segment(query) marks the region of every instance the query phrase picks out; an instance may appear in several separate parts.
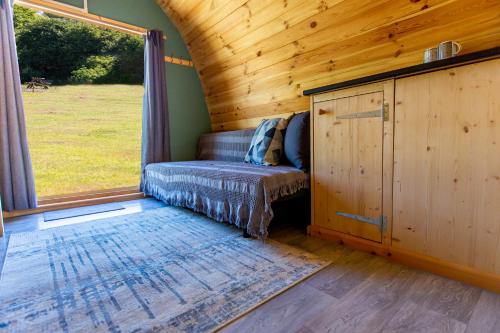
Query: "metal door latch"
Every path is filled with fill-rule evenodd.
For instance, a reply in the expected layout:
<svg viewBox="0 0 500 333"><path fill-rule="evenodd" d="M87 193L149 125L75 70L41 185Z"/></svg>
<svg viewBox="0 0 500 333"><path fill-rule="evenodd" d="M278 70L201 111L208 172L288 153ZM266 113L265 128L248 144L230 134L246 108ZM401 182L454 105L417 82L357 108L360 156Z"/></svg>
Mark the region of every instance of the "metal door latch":
<svg viewBox="0 0 500 333"><path fill-rule="evenodd" d="M389 104L384 102L379 110L361 112L339 115L338 114L337 119L350 119L371 118L376 118L380 117L383 118L383 121L389 121ZM320 114L322 114L321 111L323 110L320 110Z"/></svg>
<svg viewBox="0 0 500 333"><path fill-rule="evenodd" d="M386 231L387 225L387 217L383 215L378 216L380 217L372 218L368 217L359 215L345 213L343 212L336 212L336 215L356 220L360 222L366 223L379 226L380 231L382 232Z"/></svg>

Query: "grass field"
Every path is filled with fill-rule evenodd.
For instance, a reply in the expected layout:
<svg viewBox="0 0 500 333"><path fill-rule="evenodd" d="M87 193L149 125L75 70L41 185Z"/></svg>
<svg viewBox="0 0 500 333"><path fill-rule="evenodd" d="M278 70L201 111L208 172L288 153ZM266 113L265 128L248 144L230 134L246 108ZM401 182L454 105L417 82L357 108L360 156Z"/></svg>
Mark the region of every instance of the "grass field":
<svg viewBox="0 0 500 333"><path fill-rule="evenodd" d="M38 196L54 195L138 185L140 172L141 118L143 87L139 85L80 85L76 86L55 86L44 92L23 92L29 144Z"/></svg>

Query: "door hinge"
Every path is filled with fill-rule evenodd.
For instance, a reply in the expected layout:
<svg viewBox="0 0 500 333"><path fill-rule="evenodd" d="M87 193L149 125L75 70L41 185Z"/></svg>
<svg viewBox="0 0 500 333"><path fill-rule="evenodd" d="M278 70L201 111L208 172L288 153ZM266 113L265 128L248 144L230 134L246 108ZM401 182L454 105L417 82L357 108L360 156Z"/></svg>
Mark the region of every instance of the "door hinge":
<svg viewBox="0 0 500 333"><path fill-rule="evenodd" d="M378 216L380 217L372 218L368 217L354 214L350 214L342 212L336 212L336 215L356 220L360 222L366 223L379 226L379 230L382 232L385 232L387 228L387 217L383 215Z"/></svg>

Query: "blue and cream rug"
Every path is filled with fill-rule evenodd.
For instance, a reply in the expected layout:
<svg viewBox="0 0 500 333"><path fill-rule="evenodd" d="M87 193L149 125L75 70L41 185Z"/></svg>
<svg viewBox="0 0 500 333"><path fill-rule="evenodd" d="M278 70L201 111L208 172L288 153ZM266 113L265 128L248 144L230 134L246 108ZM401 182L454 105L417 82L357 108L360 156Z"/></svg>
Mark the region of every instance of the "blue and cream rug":
<svg viewBox="0 0 500 333"><path fill-rule="evenodd" d="M11 235L4 268L0 282L0 332L208 332L219 328L326 266L328 263L300 250L271 241L262 241L242 238L241 231L180 208L167 207L146 212L34 232Z"/></svg>

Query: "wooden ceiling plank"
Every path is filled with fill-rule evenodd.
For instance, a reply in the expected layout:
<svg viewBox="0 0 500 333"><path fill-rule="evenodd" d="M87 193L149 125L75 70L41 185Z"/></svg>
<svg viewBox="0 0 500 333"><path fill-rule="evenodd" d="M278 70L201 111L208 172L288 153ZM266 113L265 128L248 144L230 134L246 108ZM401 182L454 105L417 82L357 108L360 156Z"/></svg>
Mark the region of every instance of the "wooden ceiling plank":
<svg viewBox="0 0 500 333"><path fill-rule="evenodd" d="M482 7L475 9L471 8L465 11L457 12L457 8L448 7L438 15L430 12L422 17L414 17L395 23L390 26L385 26L375 30L341 41L330 43L319 49L315 49L288 59L282 62L277 63L270 67L257 70L250 74L246 68L232 74L227 71L220 74L221 78L216 81L217 77L213 78L214 82L207 81L208 90L207 95L208 99L212 99L212 92L226 92L223 86L217 84L217 82L224 84L224 82L233 82L233 77L240 77L244 75L252 78L252 80L257 80L261 77L269 77L268 71L275 73L280 67L284 71L291 71L295 68L306 68L309 64L329 61L333 63L336 57L352 54L368 46L390 41L394 43L398 43L400 39L419 30L426 30L430 28L445 31L449 30L458 31L453 26L457 16L461 16L465 22L471 22L474 26L474 20L481 22L495 21L496 15L495 9L500 10L500 6L498 5L486 8ZM243 87L239 87L241 91L248 90L247 84ZM231 89L239 88L233 83ZM339 26L339 31L344 32L341 26ZM409 39L408 43L414 42ZM461 33L465 30L460 29ZM470 20L473 15L474 19Z"/></svg>
<svg viewBox="0 0 500 333"><path fill-rule="evenodd" d="M296 98L271 103L252 105L249 106L230 113L218 114L210 115L212 122L218 123L242 119L251 119L257 117L271 116L284 113L304 111L308 110L309 106L309 98Z"/></svg>
<svg viewBox="0 0 500 333"><path fill-rule="evenodd" d="M329 75L319 75L312 81L303 83L304 88L308 89L310 88L342 81L355 77L361 77L367 75L367 73L375 73L387 70L387 63L383 58L378 60L345 69L337 72L334 79ZM223 114L215 115L211 115L211 118L216 119L220 122L224 122L226 118L230 120L238 113L242 119L246 118L250 118L250 115L243 116L244 112L240 114L241 110L251 110L252 106L263 114L267 113L271 115L274 113L275 105L280 104L280 108L288 110L293 108L286 105L295 99L299 104L302 97L297 96L284 101L285 96L278 96L279 101L273 103L265 102L259 105L254 101L247 105L243 104L232 107L228 107L234 114L227 113L227 117ZM492 41L493 33L489 36L480 33L485 39L472 39L468 45L468 49L473 52L480 50L485 46L490 47L496 46ZM421 58L421 51L415 51L397 59L390 68L394 69L411 65L416 58ZM297 108L297 111L301 109Z"/></svg>
<svg viewBox="0 0 500 333"><path fill-rule="evenodd" d="M470 52L500 45L500 2L494 0L268 0L157 0L184 37L202 82L213 128L219 130L255 125L264 117L284 115L308 109L308 98L301 95L304 89L337 82L420 63L424 49L446 39L453 39L462 43L464 52Z"/></svg>
<svg viewBox="0 0 500 333"><path fill-rule="evenodd" d="M249 60L258 56L262 56L275 49L297 41L309 35L314 34L323 29L336 29L336 25L343 22L349 22L355 18L361 18L365 15L372 13L376 13L377 20L392 20L392 12L396 7L412 8L414 12L420 10L421 6L409 1L392 1L386 0L372 1L368 0L350 1L337 1L330 7L325 6L318 11L315 7L306 7L296 12L287 12L282 19L265 26L239 40L233 42L230 46L233 51L238 57L232 57L223 51L214 53L211 58L205 58L203 63L200 63L200 71L205 74L205 69L210 63L219 62L229 59L238 64L243 64ZM303 14L308 10L316 11L315 15ZM308 17L305 21L302 17Z"/></svg>
<svg viewBox="0 0 500 333"><path fill-rule="evenodd" d="M170 7L175 8L175 10L182 16L180 17L184 17L202 2L206 1L204 0L157 0L157 2L162 8L162 5L167 5Z"/></svg>
<svg viewBox="0 0 500 333"><path fill-rule="evenodd" d="M206 0L186 17L187 22L191 24L186 34L185 41L188 44L201 34L204 35L206 31L245 4L249 0Z"/></svg>
<svg viewBox="0 0 500 333"><path fill-rule="evenodd" d="M416 58L421 59L421 52L418 50L406 54L391 62L392 65L388 67L386 59L383 58L356 66L340 69L334 73L323 72L310 78L310 82L305 80L301 83L301 89L295 89L291 86L288 91L285 89L273 90L273 95L270 95L266 92L258 92L250 98L242 101L234 101L232 104L221 107L211 107L211 117L217 117L223 120L226 114L231 119L231 113L235 114L252 106L256 105L260 105L259 109L265 112L271 108L274 103L281 103L281 108L287 108L283 101L288 100L300 99L304 98L297 93L302 90L333 83L347 80L356 77L360 77L398 68L413 65ZM475 45L469 45L469 49L474 51L479 50L485 46L493 45L490 38L490 43L471 43Z"/></svg>
<svg viewBox="0 0 500 333"><path fill-rule="evenodd" d="M305 79L301 82L304 90L315 87L318 82L328 82L333 83L345 81L347 77L360 77L418 64L422 62L423 55L422 48L423 43L415 46L413 51L406 52L400 55L401 61L395 64L379 61L372 63L368 63L358 66L350 68L346 68L338 72L338 77L318 76ZM464 53L469 53L500 46L500 30L499 25L494 22L489 22L484 24L470 24L471 28L475 26L465 38L462 33L460 40ZM443 40L443 37L450 36L446 34L439 35L440 30L434 30L433 33L438 34L435 40ZM422 38L429 35L428 31L419 35L417 34L409 38ZM373 71L370 67L374 67Z"/></svg>
<svg viewBox="0 0 500 333"><path fill-rule="evenodd" d="M317 76L310 81L304 81L302 84L305 90L320 86L348 80L354 77L361 77L372 74L365 74L368 73L372 73L374 74L389 70L392 70L413 65L415 64L415 59L422 59L422 53L420 49L411 53L409 53L399 58L392 64L389 67L386 60L378 60L374 62L361 65L356 67L345 69L341 72L339 71L335 77L327 76ZM498 42L494 42L492 38L494 36L498 36L497 32L493 34L491 31L484 34L482 31L471 40L466 40L465 43L467 52L474 52L490 48L499 46Z"/></svg>
<svg viewBox="0 0 500 333"><path fill-rule="evenodd" d="M252 128L256 128L262 119L268 118L267 117L259 117L248 119L244 119L233 121L221 123L213 123L211 128L215 131L227 131L232 130ZM289 118L294 112L289 112L284 114L276 114L272 117L281 118Z"/></svg>
<svg viewBox="0 0 500 333"><path fill-rule="evenodd" d="M259 67L259 63L263 63L260 68L272 65L287 57L292 57L327 44L336 42L386 25L390 25L413 15L417 11L421 11L421 7L416 7L413 5L402 5L401 2L395 1L385 7L384 10L385 15L380 15L380 11L374 10L373 7L367 9L352 17L348 15L331 17L329 20L330 24L325 28L309 34L302 38L298 38L298 35L294 35L295 38L287 38L292 41L280 47L278 43L274 43L274 49L268 49L257 56L254 48L242 51L242 53L238 53L236 57L232 57L229 62L233 65L238 65L240 73L235 73L236 77L240 75L242 67L246 73L251 73L254 69ZM212 73L226 74L231 66L231 64L222 69L215 66L211 68L200 69L202 75L207 75L207 82L210 86L210 80L214 80L217 78ZM432 6L427 7L422 13L427 13L432 12L436 5L442 4L446 0L435 0ZM335 35L329 27L335 26ZM277 61L273 63L273 56L278 57ZM313 30L306 26L301 30ZM348 8L341 8L340 10L348 10ZM316 20L317 16L310 19ZM374 28L369 29L372 25Z"/></svg>
<svg viewBox="0 0 500 333"><path fill-rule="evenodd" d="M194 8L200 5L200 3L206 1L204 0L180 0L182 1L176 0L171 0L175 2L175 6L180 13L183 13L183 17L186 17L187 14L194 10Z"/></svg>
<svg viewBox="0 0 500 333"><path fill-rule="evenodd" d="M210 57L204 57L199 71L203 72L203 68L222 61L225 59L232 59L234 54L238 54L244 50L249 52L256 57L259 51L264 52L259 44L266 40L273 39L279 44L280 33L286 32L290 27L302 22L312 20L319 13L327 11L327 5L319 6L317 1L304 1L301 5L286 12L281 16L274 19L268 23L255 30L248 33L244 36L234 41L218 51L210 53ZM327 0L333 3L341 2L347 0ZM322 3L323 1L318 2Z"/></svg>
<svg viewBox="0 0 500 333"><path fill-rule="evenodd" d="M224 28L214 29L215 31L205 38L200 36L191 43L195 46L195 52L204 52L199 56L209 57L218 50L222 49L232 42L241 38L245 38L252 32L271 21L279 18L287 12L291 12L297 7L303 5L303 0L289 0L285 1L265 0L250 0L246 5L251 14L244 24L240 21L237 25L229 24L225 19L216 25L224 25ZM320 1L317 2L319 7ZM305 15L303 11L301 15Z"/></svg>
<svg viewBox="0 0 500 333"><path fill-rule="evenodd" d="M175 6L175 7L171 5L172 1L168 0L156 0L156 2L168 16L173 22L177 29L178 29L182 36L184 36L185 32L186 25L183 20L182 15L182 11L177 8L177 6Z"/></svg>
<svg viewBox="0 0 500 333"><path fill-rule="evenodd" d="M191 9L183 13L184 21L190 25L187 28L187 33L189 33L197 27L195 24L199 24L202 23L211 17L219 10L229 4L231 0L203 0L197 1L195 5L191 7Z"/></svg>
<svg viewBox="0 0 500 333"><path fill-rule="evenodd" d="M273 9L272 13L277 11L271 6L276 5L276 0L249 0L248 2L223 19L206 31L206 33L198 35L195 39L190 42L192 52L198 56L202 57L219 49L223 48L232 41L235 35L241 35L255 24L255 19L261 17L257 14ZM278 4L283 7L282 3Z"/></svg>
<svg viewBox="0 0 500 333"><path fill-rule="evenodd" d="M251 95L244 96L233 91L233 97L226 101L213 104L209 102L211 114L230 112L244 108L248 105L256 103L260 104L271 103L285 99L289 99L299 95L303 89L309 89L308 80L312 80L316 85L319 78L332 83L344 80L349 76L357 74L357 76L370 75L404 66L414 65L421 62L422 57L421 48L425 45L425 41L407 47L401 53L397 53L399 46L392 43L387 43L356 53L353 57L347 56L337 59L333 67L329 62L316 65L311 69L304 68L294 73L295 83L287 86L288 75L275 76L270 80L264 80L256 84L256 88ZM490 21L484 24L472 23L463 27L477 35L483 34L492 36L499 33L499 27ZM431 29L406 37L412 40L419 39L430 34L434 35L437 40L441 40L445 36L441 29ZM479 44L473 39L463 39L459 41L463 44L464 49L471 52L476 51ZM495 46L495 42L490 42L491 47ZM310 75L311 71L318 74ZM391 59L390 63L386 59Z"/></svg>

